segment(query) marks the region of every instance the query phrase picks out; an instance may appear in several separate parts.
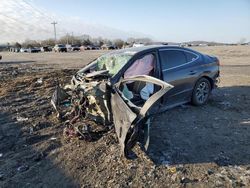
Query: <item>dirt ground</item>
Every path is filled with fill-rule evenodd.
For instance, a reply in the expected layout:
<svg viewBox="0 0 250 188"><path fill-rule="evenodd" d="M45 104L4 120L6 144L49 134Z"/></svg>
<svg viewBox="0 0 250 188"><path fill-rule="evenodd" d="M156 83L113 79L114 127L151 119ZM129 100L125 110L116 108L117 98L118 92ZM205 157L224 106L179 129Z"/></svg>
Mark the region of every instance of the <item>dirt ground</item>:
<svg viewBox="0 0 250 188"><path fill-rule="evenodd" d="M68 141L63 138L63 123L57 120L50 104L51 95L54 90L57 80L63 84L69 82L75 71L105 51L91 51L71 53L48 53L28 54L0 52L3 57L0 63L0 187L39 187L43 188L50 187L250 187L250 46L229 46L227 47L200 47L194 49L201 52L217 56L220 60L221 66L221 81L218 89L214 90L208 104L201 107L195 107L188 104L170 110L156 116L152 119L151 140L148 155L141 151L138 146L134 149L138 157L133 160L127 160L120 157L120 148L114 130L110 131L94 143L76 139Z"/></svg>

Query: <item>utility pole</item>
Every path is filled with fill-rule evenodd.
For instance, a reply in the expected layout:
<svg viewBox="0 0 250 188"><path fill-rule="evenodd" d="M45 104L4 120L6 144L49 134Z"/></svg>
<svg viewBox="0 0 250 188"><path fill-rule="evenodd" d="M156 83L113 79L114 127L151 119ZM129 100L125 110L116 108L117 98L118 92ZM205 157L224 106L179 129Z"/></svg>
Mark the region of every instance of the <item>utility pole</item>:
<svg viewBox="0 0 250 188"><path fill-rule="evenodd" d="M69 34L67 32L67 46L69 43Z"/></svg>
<svg viewBox="0 0 250 188"><path fill-rule="evenodd" d="M54 26L58 23L54 21L55 22L50 23L53 24L54 28L54 32L55 44L56 42L56 26Z"/></svg>
<svg viewBox="0 0 250 188"><path fill-rule="evenodd" d="M73 45L73 31L72 34L72 44L70 45Z"/></svg>

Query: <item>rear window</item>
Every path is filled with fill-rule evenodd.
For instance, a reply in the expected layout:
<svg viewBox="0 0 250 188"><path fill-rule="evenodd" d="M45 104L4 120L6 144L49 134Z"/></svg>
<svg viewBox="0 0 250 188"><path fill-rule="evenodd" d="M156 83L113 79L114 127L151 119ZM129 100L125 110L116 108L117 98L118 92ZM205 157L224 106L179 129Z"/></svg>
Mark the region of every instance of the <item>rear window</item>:
<svg viewBox="0 0 250 188"><path fill-rule="evenodd" d="M166 50L164 51L160 51L160 55L162 67L162 71L163 70L171 68L182 65L183 64L187 62L186 60L186 56L184 52L183 51L175 50Z"/></svg>
<svg viewBox="0 0 250 188"><path fill-rule="evenodd" d="M196 60L198 57L199 56L193 53L188 52L184 52L186 56L187 60L187 62L190 62Z"/></svg>

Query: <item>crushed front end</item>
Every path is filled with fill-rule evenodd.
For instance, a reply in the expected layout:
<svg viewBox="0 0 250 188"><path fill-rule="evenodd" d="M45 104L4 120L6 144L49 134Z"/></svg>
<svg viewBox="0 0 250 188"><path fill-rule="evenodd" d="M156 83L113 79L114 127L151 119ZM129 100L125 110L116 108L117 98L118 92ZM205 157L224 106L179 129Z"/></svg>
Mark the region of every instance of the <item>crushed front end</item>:
<svg viewBox="0 0 250 188"><path fill-rule="evenodd" d="M67 85L63 88L58 85L55 91L52 96L51 102L56 111L57 116L60 120L65 122L66 127L64 131L65 135L70 138L78 135L79 136L87 140L91 140L91 134L95 135L97 130L102 132L109 129L112 119L110 111L110 91L108 81L109 76L107 71L96 71L98 72L81 75L77 74L71 79L71 84Z"/></svg>

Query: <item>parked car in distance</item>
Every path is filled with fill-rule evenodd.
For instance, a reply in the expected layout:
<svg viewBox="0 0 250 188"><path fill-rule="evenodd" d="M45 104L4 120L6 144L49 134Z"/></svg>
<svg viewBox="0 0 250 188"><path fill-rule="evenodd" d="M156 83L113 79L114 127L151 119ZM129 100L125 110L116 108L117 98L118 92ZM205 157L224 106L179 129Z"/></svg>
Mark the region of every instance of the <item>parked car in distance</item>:
<svg viewBox="0 0 250 188"><path fill-rule="evenodd" d="M103 122L113 123L124 155L129 157L129 153L137 141L140 141L146 150L149 142L150 118L154 115L164 111L175 106L190 102L194 105L198 106L206 104L209 98L211 92L216 86L218 78L220 74L219 66L220 66L218 58L195 51L191 49L174 46L168 46L163 45L159 46L146 46L113 51L98 58L77 72L73 77L70 85L66 87L71 90L80 92L77 101L81 101L89 105L88 97L93 101L100 101L95 105L98 105L98 111L89 111L85 108L86 113L100 114L98 119L103 119ZM54 101L55 108L58 101ZM97 118L92 120L97 122Z"/></svg>
<svg viewBox="0 0 250 188"><path fill-rule="evenodd" d="M72 45L71 47L71 51L80 51L80 46L78 45Z"/></svg>
<svg viewBox="0 0 250 188"><path fill-rule="evenodd" d="M37 53L41 51L40 48L36 47L31 47L33 48L29 48L27 52L32 53Z"/></svg>
<svg viewBox="0 0 250 188"><path fill-rule="evenodd" d="M105 44L101 46L101 49L104 50L114 50L118 48L114 45L109 45Z"/></svg>
<svg viewBox="0 0 250 188"><path fill-rule="evenodd" d="M89 45L85 46L84 45L80 47L80 50L83 50L81 51L86 50L100 50L100 47L98 46L93 45Z"/></svg>
<svg viewBox="0 0 250 188"><path fill-rule="evenodd" d="M12 47L8 50L11 52L18 52L16 53L20 52L20 48Z"/></svg>
<svg viewBox="0 0 250 188"><path fill-rule="evenodd" d="M146 45L142 43L134 43L132 47L141 47Z"/></svg>
<svg viewBox="0 0 250 188"><path fill-rule="evenodd" d="M92 46L88 45L86 46L82 46L81 49L84 50L92 50Z"/></svg>
<svg viewBox="0 0 250 188"><path fill-rule="evenodd" d="M53 49L55 53L56 52L67 52L67 49L65 45L61 44L56 44Z"/></svg>
<svg viewBox="0 0 250 188"><path fill-rule="evenodd" d="M28 49L24 48L22 48L21 47L20 52L25 53L23 52L28 52Z"/></svg>
<svg viewBox="0 0 250 188"><path fill-rule="evenodd" d="M66 44L67 50L68 51L80 51L80 46L78 45L69 45L67 46Z"/></svg>
<svg viewBox="0 0 250 188"><path fill-rule="evenodd" d="M52 51L52 47L48 46L44 46L40 48L41 52L51 52Z"/></svg>

